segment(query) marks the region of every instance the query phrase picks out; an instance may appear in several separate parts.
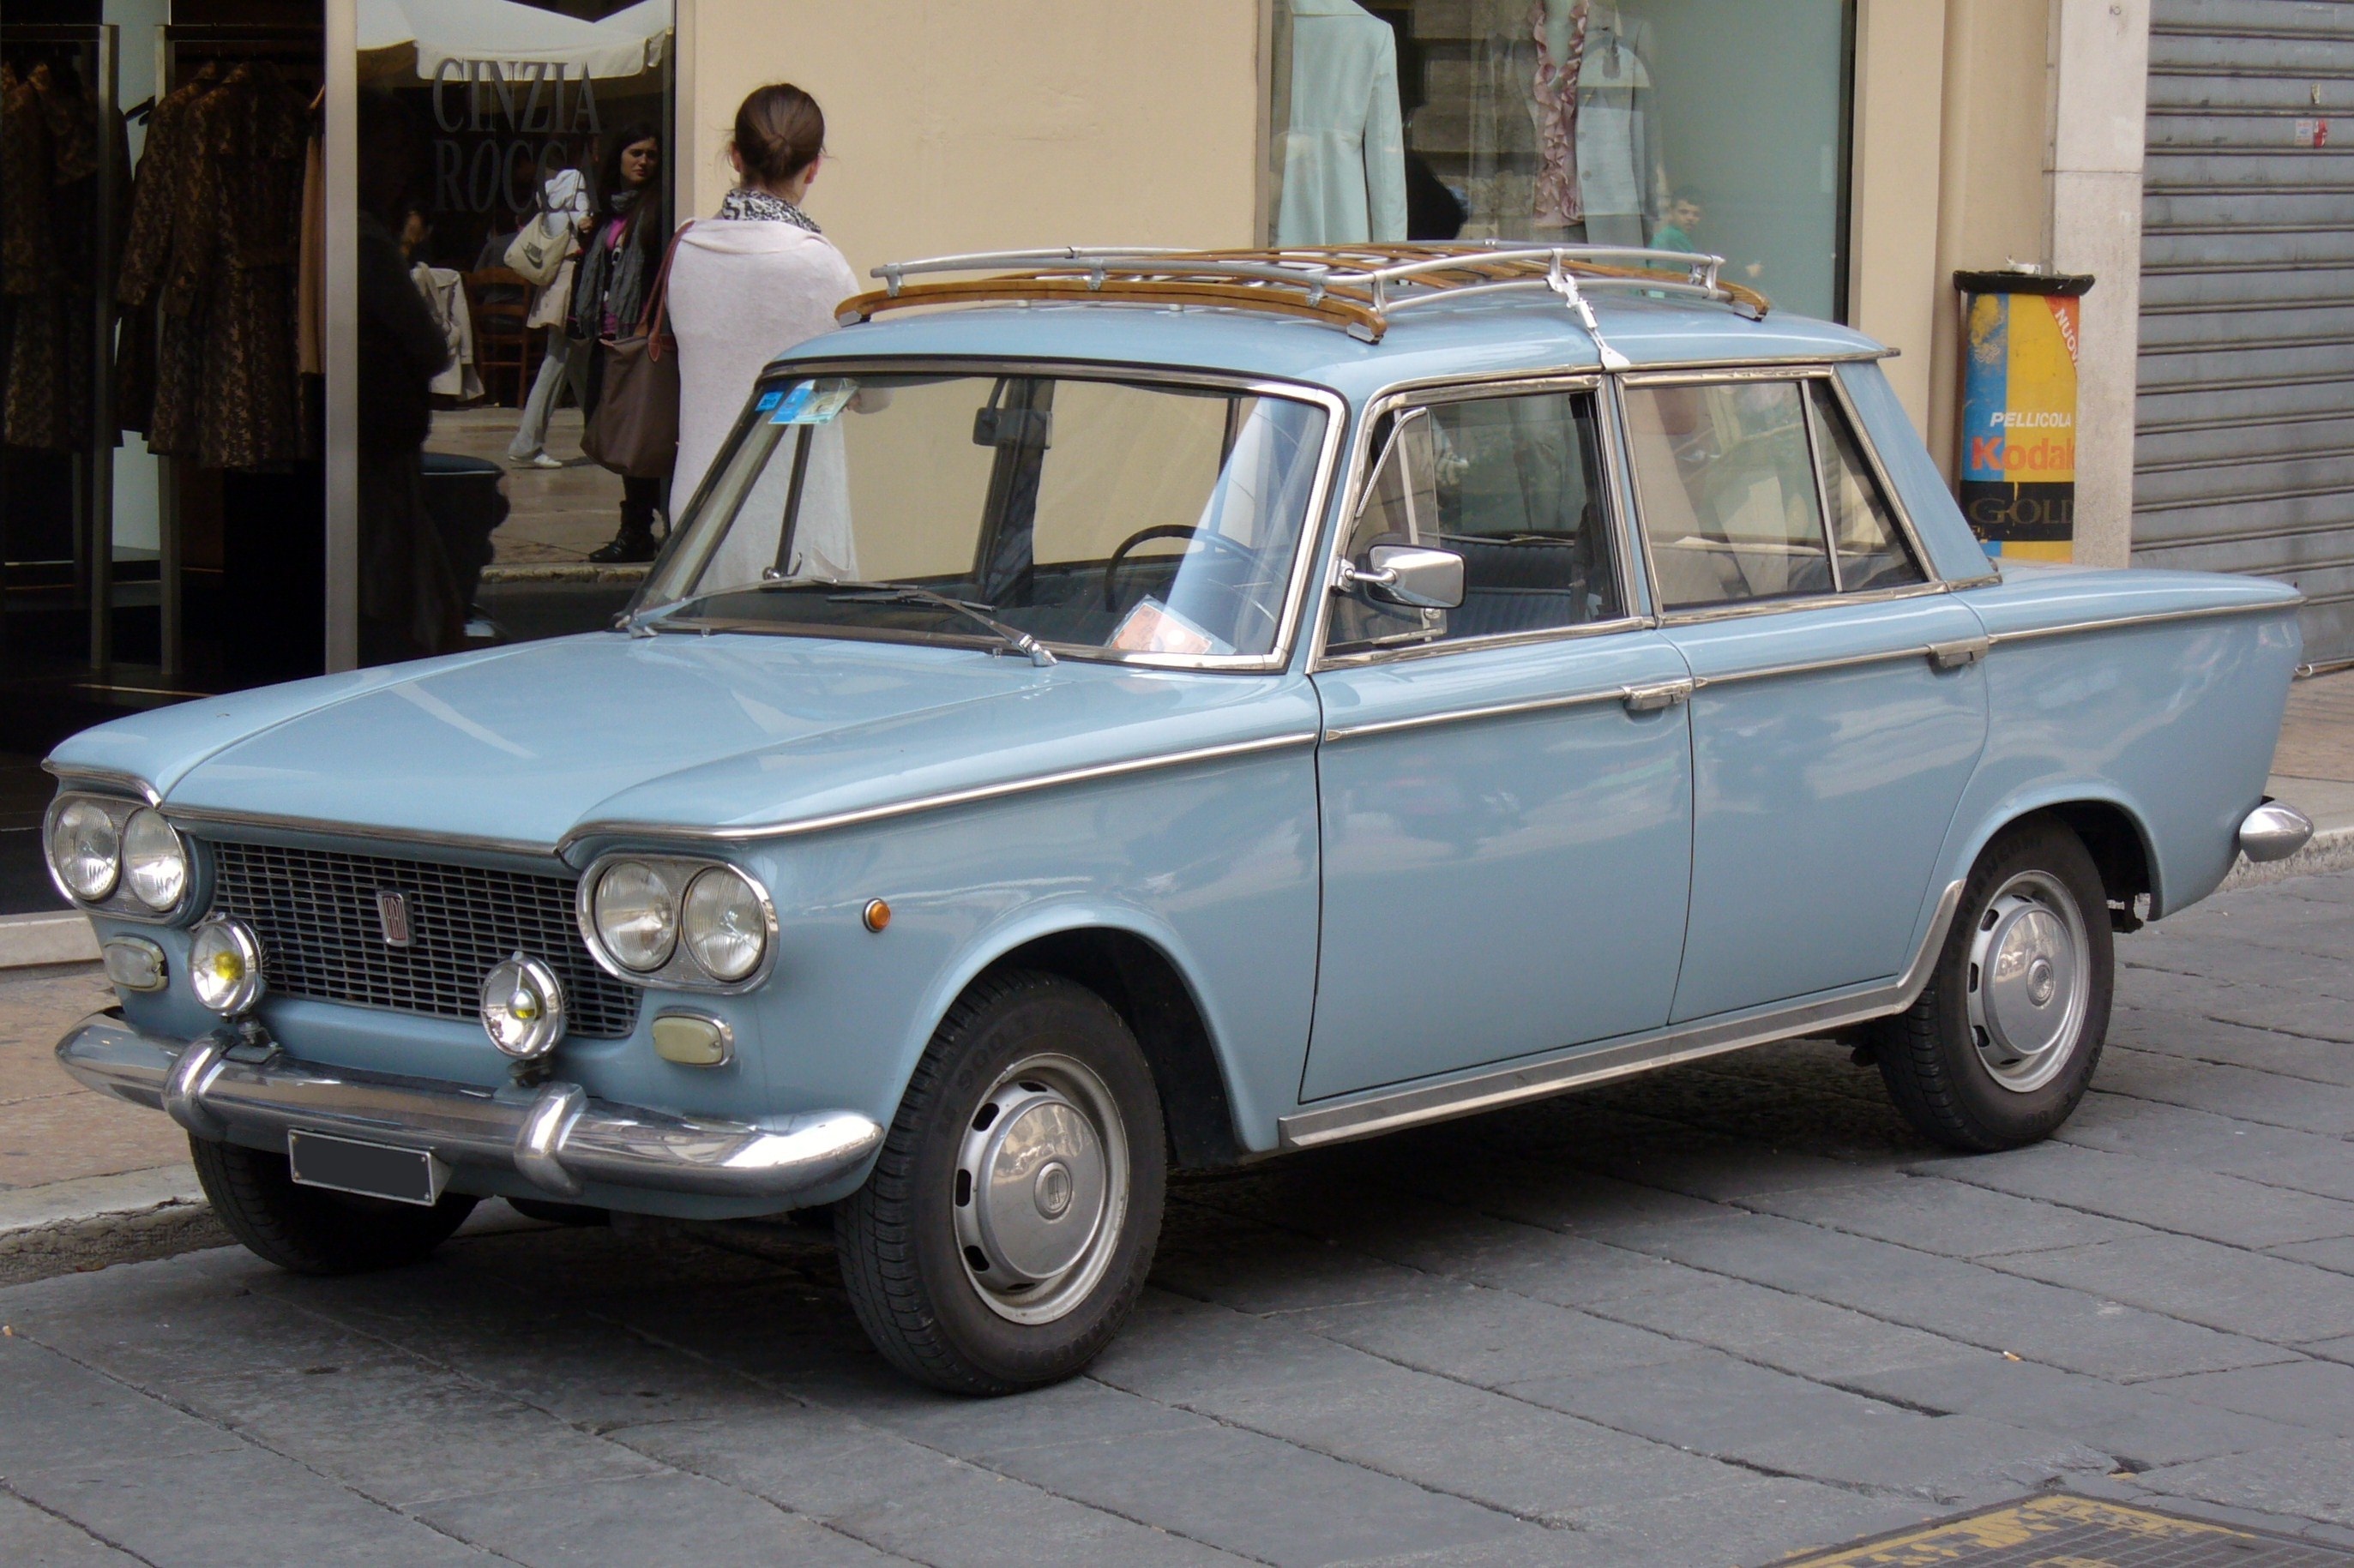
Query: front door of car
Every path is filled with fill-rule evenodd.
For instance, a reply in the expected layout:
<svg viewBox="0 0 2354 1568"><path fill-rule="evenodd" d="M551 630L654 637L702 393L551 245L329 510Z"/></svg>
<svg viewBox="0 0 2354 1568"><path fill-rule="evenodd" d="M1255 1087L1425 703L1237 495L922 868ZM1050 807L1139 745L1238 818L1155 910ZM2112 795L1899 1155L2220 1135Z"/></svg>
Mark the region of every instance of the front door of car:
<svg viewBox="0 0 2354 1568"><path fill-rule="evenodd" d="M1630 377L1624 390L1628 448L1666 635L1691 665L1695 800L1691 910L1672 1017L1679 1022L1894 976L1908 964L1935 863L1987 732L1982 629L1969 609L1928 584L1830 376L1727 379Z"/></svg>
<svg viewBox="0 0 2354 1568"><path fill-rule="evenodd" d="M1605 488L1595 392L1572 387L1428 404L1374 430L1386 453L1344 546L1352 568L1373 571L1377 546L1405 545L1448 551L1464 561L1462 603L1444 609L1395 607L1362 580L1331 594L1317 683L1325 719L1319 764L1323 863L1322 919L1316 1008L1301 1098L1315 1099L1662 1025L1673 993L1686 908L1691 800L1683 660L1668 640L1628 612L1618 532Z"/></svg>

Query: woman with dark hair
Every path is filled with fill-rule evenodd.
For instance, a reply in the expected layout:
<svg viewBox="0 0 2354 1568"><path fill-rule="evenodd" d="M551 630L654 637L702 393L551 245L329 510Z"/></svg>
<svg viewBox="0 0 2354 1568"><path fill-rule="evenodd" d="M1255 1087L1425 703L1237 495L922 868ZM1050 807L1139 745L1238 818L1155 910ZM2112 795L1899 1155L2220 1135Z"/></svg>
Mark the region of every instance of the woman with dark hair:
<svg viewBox="0 0 2354 1568"><path fill-rule="evenodd" d="M594 194L594 209L580 224L583 249L574 283L568 334L595 346L588 369L584 418L593 415L601 393L609 355L600 344L628 332L636 324L659 270L670 235L662 182L660 133L651 124L638 123L620 130L607 143ZM649 561L658 553L652 521L663 503L664 479L624 475L620 531L614 539L590 555L590 560L605 563Z"/></svg>
<svg viewBox="0 0 2354 1568"><path fill-rule="evenodd" d="M736 422L762 367L781 351L835 328L834 309L859 288L848 262L801 207L820 167L825 135L824 117L812 97L796 87L778 82L754 90L738 109L728 152L740 183L726 196L716 218L696 220L683 232L672 265L667 313L678 344L681 388L675 496L690 498ZM721 561L722 580L756 580L763 565L784 565L793 575L854 577L847 519L836 430L814 438L793 561Z"/></svg>

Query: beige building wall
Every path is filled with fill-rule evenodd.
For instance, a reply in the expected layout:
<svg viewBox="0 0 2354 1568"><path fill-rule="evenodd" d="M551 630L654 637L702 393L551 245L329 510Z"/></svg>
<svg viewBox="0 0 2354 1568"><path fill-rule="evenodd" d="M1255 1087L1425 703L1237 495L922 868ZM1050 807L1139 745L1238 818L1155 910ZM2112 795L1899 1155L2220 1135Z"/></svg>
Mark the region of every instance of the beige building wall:
<svg viewBox="0 0 2354 1568"><path fill-rule="evenodd" d="M1850 192L1850 317L1852 324L1899 352L1886 372L1917 429L1925 428L1930 408L1933 341L1939 298L1936 288L1945 37L1948 0L1860 0L1857 16L1855 101Z"/></svg>
<svg viewBox="0 0 2354 1568"><path fill-rule="evenodd" d="M862 276L879 261L953 251L1052 244L1248 245L1254 235L1259 127L1260 0L1189 0L1182 6L1122 0L1006 0L985 5L869 0L852 5L798 0L679 0L680 214L710 214L732 181L725 153L735 107L753 87L783 79L811 91L827 114L830 153L807 207Z"/></svg>
<svg viewBox="0 0 2354 1568"><path fill-rule="evenodd" d="M2050 260L2051 193L2047 104L2052 0L1947 0L1936 262L1930 288L1935 299L1926 437L1931 452L1950 483L1955 477L1961 397L1960 305L1950 279L1956 270L2000 269L2015 262L2041 263Z"/></svg>

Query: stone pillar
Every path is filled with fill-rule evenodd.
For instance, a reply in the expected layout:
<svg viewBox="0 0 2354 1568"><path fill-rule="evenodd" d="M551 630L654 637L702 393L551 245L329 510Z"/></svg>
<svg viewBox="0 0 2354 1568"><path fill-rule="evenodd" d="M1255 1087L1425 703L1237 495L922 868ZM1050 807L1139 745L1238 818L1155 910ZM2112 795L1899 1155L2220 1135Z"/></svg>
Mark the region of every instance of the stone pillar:
<svg viewBox="0 0 2354 1568"><path fill-rule="evenodd" d="M2055 0L2052 20L2052 263L2058 272L2093 273L2098 281L2083 303L2080 330L2074 559L2083 564L2120 567L2130 563L2142 197L2149 22L2149 0Z"/></svg>

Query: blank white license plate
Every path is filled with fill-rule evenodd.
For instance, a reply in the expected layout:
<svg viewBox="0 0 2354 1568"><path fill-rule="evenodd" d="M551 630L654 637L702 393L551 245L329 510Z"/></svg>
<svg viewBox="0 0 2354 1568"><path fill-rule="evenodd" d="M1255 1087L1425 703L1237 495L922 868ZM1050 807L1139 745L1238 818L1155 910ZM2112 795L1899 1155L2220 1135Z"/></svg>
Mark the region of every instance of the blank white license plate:
<svg viewBox="0 0 2354 1568"><path fill-rule="evenodd" d="M287 1136L291 1172L296 1183L425 1206L437 1203L449 1173L447 1166L429 1153L298 1130Z"/></svg>

